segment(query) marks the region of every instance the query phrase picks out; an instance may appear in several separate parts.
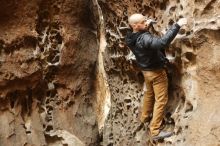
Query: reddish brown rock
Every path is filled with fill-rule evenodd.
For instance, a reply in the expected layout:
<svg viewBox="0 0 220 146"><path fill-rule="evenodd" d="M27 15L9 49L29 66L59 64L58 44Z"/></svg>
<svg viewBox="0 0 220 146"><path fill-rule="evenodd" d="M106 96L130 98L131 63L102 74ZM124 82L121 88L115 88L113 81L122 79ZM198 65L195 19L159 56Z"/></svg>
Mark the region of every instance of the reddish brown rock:
<svg viewBox="0 0 220 146"><path fill-rule="evenodd" d="M98 52L98 48L95 23L91 24L93 17L92 12L90 13L92 6L91 1L65 1L61 0L53 1L42 1L38 0L28 1L24 0L20 1L13 0L7 1L0 1L1 6L0 15L0 47L1 51L0 58L1 63L0 70L0 103L1 107L0 114L0 145L5 145L9 146L14 145L18 146L29 145L33 145L37 146L44 145L88 145L93 146L97 144L98 140L98 129L95 110L95 104L94 83L95 69Z"/></svg>
<svg viewBox="0 0 220 146"><path fill-rule="evenodd" d="M218 106L219 100L219 58L220 40L219 36L220 20L219 11L220 5L218 0L199 1L149 0L140 1L136 0L107 0L13 0L0 0L0 11L0 145L6 146L42 146L59 146L63 145L76 146L127 146L135 146L152 145L149 140L149 136L144 129L134 135L134 131L139 123L138 119L141 111L144 79L141 72L137 67L131 52L124 43L124 38L129 28L127 22L128 16L137 12L157 20L157 24L150 31L156 35L161 35L167 30L169 26L182 17L188 18L189 24L182 28L179 34L165 53L173 58L170 70L170 84L169 95L170 99L166 110L165 123L165 129L175 131L174 135L156 145L208 145L212 146L219 145L220 123Z"/></svg>

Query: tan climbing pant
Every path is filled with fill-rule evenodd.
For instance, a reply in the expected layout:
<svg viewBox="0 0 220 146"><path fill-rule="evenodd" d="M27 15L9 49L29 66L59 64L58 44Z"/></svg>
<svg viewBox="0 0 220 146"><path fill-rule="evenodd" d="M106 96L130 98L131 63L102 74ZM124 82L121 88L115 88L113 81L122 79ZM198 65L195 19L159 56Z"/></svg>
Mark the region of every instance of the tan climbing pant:
<svg viewBox="0 0 220 146"><path fill-rule="evenodd" d="M155 136L159 134L160 126L161 126L164 114L165 107L167 103L168 99L168 82L167 75L165 69L158 69L160 70L148 71L143 71L143 73L145 80L147 90L144 95L143 103L143 107L141 117L141 122L143 122L148 118L149 118L152 113L153 113L152 119L150 124L149 126L150 132L152 136Z"/></svg>

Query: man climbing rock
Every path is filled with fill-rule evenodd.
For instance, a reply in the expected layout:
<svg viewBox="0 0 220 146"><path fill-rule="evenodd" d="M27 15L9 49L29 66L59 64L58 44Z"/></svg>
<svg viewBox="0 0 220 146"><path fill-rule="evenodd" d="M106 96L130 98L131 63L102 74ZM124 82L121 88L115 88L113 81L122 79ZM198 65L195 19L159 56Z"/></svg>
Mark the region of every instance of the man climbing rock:
<svg viewBox="0 0 220 146"><path fill-rule="evenodd" d="M149 27L153 21L151 21L141 14L132 14L128 20L129 24L133 31L126 36L126 43L133 53L135 55L137 63L143 73L147 90L145 93L143 101L143 107L140 121L141 120L143 126L143 122L150 122L149 130L152 140L157 140L172 136L172 132L160 130L164 114L165 107L168 100L168 81L166 72L164 68L165 62L166 62L166 58L163 52L166 47L170 44L177 34L181 26L187 24L187 18L180 18L178 22L172 25L172 27L161 37L157 37L151 34L148 30ZM152 118L150 117L152 113Z"/></svg>

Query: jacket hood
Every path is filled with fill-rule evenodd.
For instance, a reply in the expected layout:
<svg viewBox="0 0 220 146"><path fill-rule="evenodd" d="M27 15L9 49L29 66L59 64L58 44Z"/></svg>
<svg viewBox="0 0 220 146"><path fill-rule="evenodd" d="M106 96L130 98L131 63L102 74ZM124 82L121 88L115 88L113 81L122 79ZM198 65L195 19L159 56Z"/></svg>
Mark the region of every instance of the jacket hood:
<svg viewBox="0 0 220 146"><path fill-rule="evenodd" d="M140 32L132 33L134 32L130 32L126 35L125 39L125 43L126 41L127 46L131 48L135 46L137 39L142 33L143 33L145 32Z"/></svg>

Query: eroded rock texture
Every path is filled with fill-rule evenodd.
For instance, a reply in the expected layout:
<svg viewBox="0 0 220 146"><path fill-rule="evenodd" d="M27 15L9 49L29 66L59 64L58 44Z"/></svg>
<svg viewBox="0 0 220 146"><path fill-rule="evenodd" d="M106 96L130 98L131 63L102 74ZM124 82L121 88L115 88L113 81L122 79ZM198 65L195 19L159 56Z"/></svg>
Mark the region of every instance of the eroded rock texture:
<svg viewBox="0 0 220 146"><path fill-rule="evenodd" d="M98 136L98 130L94 105L95 97L93 93L94 87L95 68L98 52L96 36L96 26L93 22L92 3L88 0L45 0L8 0L0 0L0 47L1 51L0 56L1 63L0 68L0 146L27 146L31 145L40 146L46 145L51 146L67 145L74 146L88 145L92 146L96 145Z"/></svg>
<svg viewBox="0 0 220 146"><path fill-rule="evenodd" d="M220 146L220 118L219 101L220 94L219 90L220 70L220 0L193 1L185 0L102 0L0 0L0 136L0 146L90 146L140 146L151 145L146 129L141 131L134 135L134 131L139 124L139 117L141 112L142 100L144 92L143 87L144 81L141 71L136 67L134 59L130 51L124 44L124 37L128 30L127 20L129 15L136 12L141 13L157 20L157 24L149 30L156 35L161 35L175 22L181 17L188 17L189 24L181 29L180 33L166 52L172 63L169 68L169 101L164 122L165 129L174 131L175 135L155 145L210 146Z"/></svg>
<svg viewBox="0 0 220 146"><path fill-rule="evenodd" d="M107 72L110 94L111 92L111 105L108 117L107 117L103 132L103 141L104 145L125 146L125 145L136 146L151 145L148 139L147 133L143 131L139 132L134 138L132 134L138 123L138 117L141 110L141 100L143 96L143 78L140 71L136 69L129 50L124 44L124 37L128 28L127 20L128 16L136 12L141 13L149 17L157 20L157 24L150 30L156 35L161 35L175 22L182 17L188 18L189 24L182 28L176 38L166 52L172 63L169 70L170 87L169 88L169 101L166 112L165 121L165 129L174 130L175 135L156 145L182 145L186 146L201 145L220 145L220 123L218 106L220 98L219 97L219 70L220 30L220 1L216 0L199 1L173 0L122 0L116 1L112 0L106 1L99 1L103 13L106 31L106 38L107 44L105 52L105 71Z"/></svg>

